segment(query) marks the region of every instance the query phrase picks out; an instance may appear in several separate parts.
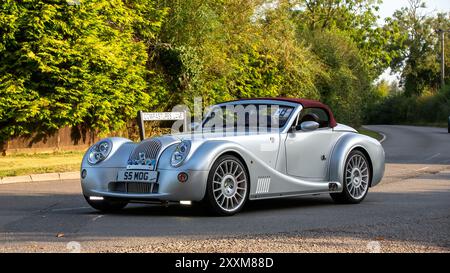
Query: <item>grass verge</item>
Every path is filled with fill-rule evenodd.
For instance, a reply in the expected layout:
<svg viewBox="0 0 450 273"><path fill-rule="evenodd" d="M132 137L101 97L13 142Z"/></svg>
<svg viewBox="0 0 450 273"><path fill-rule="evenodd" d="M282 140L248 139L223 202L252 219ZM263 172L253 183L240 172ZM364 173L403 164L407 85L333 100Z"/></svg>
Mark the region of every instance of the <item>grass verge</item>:
<svg viewBox="0 0 450 273"><path fill-rule="evenodd" d="M448 127L448 124L445 122L414 122L412 123L402 123L401 125L419 126L433 127L446 128Z"/></svg>
<svg viewBox="0 0 450 273"><path fill-rule="evenodd" d="M369 136L376 139L380 141L383 137L381 134L375 131L369 130L365 128L361 127L357 129L358 132L365 135Z"/></svg>
<svg viewBox="0 0 450 273"><path fill-rule="evenodd" d="M78 171L80 167L81 162L84 152L82 151L72 151L70 152L40 153L34 154L19 154L3 156L0 156L0 177L13 176L44 173L61 172Z"/></svg>

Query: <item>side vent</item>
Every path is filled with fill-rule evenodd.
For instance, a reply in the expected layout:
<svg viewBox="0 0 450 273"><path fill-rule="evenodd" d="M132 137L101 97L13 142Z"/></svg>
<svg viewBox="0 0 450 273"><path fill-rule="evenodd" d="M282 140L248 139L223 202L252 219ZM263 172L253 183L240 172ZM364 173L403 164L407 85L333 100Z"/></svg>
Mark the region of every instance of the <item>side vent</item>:
<svg viewBox="0 0 450 273"><path fill-rule="evenodd" d="M258 177L257 183L256 194L264 193L268 193L269 191L270 186L270 182L271 178L268 176L264 177Z"/></svg>

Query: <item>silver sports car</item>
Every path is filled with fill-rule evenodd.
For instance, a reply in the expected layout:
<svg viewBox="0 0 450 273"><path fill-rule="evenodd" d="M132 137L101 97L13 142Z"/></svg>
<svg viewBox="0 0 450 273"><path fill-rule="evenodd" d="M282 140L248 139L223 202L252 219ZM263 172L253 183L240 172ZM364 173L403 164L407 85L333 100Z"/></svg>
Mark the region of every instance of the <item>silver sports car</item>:
<svg viewBox="0 0 450 273"><path fill-rule="evenodd" d="M157 202L180 202L184 204L195 202L204 205L217 215L231 215L240 211L248 200L328 193L334 201L341 203L359 203L366 197L369 188L378 184L384 175L385 152L377 140L359 133L353 128L337 123L329 107L317 101L287 98L264 98L232 101L213 106L203 119L192 131L145 139L139 143L124 138L114 137L103 139L95 144L86 152L81 165L81 182L83 193L87 201L93 208L103 211L114 211L124 208L128 203Z"/></svg>

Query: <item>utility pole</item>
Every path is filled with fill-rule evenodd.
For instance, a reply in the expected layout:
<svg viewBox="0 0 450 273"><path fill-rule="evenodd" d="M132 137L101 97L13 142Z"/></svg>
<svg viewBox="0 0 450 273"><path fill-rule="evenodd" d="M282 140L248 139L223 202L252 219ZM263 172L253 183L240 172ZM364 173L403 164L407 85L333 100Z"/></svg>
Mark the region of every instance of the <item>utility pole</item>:
<svg viewBox="0 0 450 273"><path fill-rule="evenodd" d="M444 31L441 30L440 33L441 35L440 39L441 37L441 86L442 88L445 84L445 62L444 37Z"/></svg>
<svg viewBox="0 0 450 273"><path fill-rule="evenodd" d="M439 35L440 33L441 49L441 86L442 88L445 84L445 56L444 35L445 32L450 32L450 30L437 29L436 31Z"/></svg>

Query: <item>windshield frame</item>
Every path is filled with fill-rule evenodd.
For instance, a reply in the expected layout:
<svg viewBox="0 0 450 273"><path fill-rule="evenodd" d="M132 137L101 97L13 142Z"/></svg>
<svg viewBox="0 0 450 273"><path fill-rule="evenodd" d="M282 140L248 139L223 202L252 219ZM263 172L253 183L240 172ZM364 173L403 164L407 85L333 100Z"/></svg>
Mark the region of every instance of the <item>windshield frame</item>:
<svg viewBox="0 0 450 273"><path fill-rule="evenodd" d="M283 127L276 128L272 128L272 130L276 130L280 133L287 133L298 115L303 108L301 104L292 102L272 100L268 99L268 100L257 99L259 100L243 99L245 100L240 100L216 104L209 107L210 108L207 113L204 117L201 123L203 128L208 118L214 110L218 107L225 107L229 105L265 105L269 106L271 105L286 106L294 108L293 109Z"/></svg>

